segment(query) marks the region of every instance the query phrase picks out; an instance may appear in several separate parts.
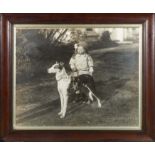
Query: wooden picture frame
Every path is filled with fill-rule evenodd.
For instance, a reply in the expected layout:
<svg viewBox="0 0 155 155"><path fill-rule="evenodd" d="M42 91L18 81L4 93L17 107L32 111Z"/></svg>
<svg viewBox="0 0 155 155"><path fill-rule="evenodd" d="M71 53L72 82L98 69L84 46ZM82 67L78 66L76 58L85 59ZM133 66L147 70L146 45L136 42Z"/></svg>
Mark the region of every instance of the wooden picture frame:
<svg viewBox="0 0 155 155"><path fill-rule="evenodd" d="M155 21L154 14L1 14L0 17L0 83L0 95L1 99L0 104L0 136L2 141L154 141L155 139L155 96L155 76L154 72L155 68L155 42L155 26L154 28ZM142 130L14 130L12 125L13 119L12 112L13 114L13 80L12 82L13 74L13 24L142 24L143 28L143 37L142 35L143 43L142 48L143 46L142 58L143 62L142 67L142 84L143 86L142 91Z"/></svg>

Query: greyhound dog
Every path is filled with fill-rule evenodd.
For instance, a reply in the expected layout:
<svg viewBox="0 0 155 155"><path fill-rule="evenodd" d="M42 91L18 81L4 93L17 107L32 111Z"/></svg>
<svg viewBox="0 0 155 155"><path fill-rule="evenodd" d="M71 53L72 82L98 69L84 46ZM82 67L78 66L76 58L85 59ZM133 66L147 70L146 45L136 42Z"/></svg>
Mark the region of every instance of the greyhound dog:
<svg viewBox="0 0 155 155"><path fill-rule="evenodd" d="M56 62L56 63L46 71L49 73L54 73L57 81L57 88L59 93L61 104L61 109L59 113L57 114L60 115L60 118L64 118L66 114L67 104L68 104L69 92L68 92L71 82L71 75L68 75L66 72L64 65L64 63L60 62ZM98 102L98 106L99 108L101 107L101 103L99 98L94 94L88 86L84 84L83 87L85 87L88 91L87 90L87 95L90 101L93 101L93 97L96 98L97 102Z"/></svg>

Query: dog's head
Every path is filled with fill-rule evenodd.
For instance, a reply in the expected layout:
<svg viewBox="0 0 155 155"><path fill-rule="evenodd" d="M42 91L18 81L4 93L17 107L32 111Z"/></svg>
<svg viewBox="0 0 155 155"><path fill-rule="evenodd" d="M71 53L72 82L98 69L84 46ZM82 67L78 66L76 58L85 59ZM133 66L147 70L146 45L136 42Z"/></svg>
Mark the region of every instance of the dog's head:
<svg viewBox="0 0 155 155"><path fill-rule="evenodd" d="M64 63L62 62L57 62L53 65L51 66L53 67L48 68L47 72L50 73L56 73L61 70L63 69L64 65Z"/></svg>

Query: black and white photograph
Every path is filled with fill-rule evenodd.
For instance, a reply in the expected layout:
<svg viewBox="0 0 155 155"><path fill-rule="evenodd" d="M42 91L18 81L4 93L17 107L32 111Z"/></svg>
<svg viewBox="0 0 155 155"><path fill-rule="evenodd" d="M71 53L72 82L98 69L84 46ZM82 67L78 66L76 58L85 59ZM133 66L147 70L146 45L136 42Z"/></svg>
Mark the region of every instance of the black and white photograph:
<svg viewBox="0 0 155 155"><path fill-rule="evenodd" d="M78 24L27 24L15 24L14 28L13 73L13 129L16 130L99 130L141 130L142 126L142 45L142 24Z"/></svg>

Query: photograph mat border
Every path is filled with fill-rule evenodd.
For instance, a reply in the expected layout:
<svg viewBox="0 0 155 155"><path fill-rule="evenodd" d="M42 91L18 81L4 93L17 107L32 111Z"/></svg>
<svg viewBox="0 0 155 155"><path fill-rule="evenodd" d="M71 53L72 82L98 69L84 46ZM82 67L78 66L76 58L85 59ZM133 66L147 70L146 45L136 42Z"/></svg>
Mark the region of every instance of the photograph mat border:
<svg viewBox="0 0 155 155"><path fill-rule="evenodd" d="M143 24L14 24L13 29L13 111L12 116L13 114L13 120L12 124L13 126L13 130L121 130L138 130L138 131L142 130L142 85L142 63L143 65L142 58L142 54L143 48L142 50L143 43L142 45L143 41L142 35L143 33ZM139 28L139 67L138 65L139 73L139 118L139 126L128 126L130 127L124 126L118 126L120 127L113 126L109 126L105 127L101 126L58 126L32 126L34 127L26 126L17 126L16 123L16 29L41 29L64 28L87 28L85 27L96 28L118 28L135 27Z"/></svg>

